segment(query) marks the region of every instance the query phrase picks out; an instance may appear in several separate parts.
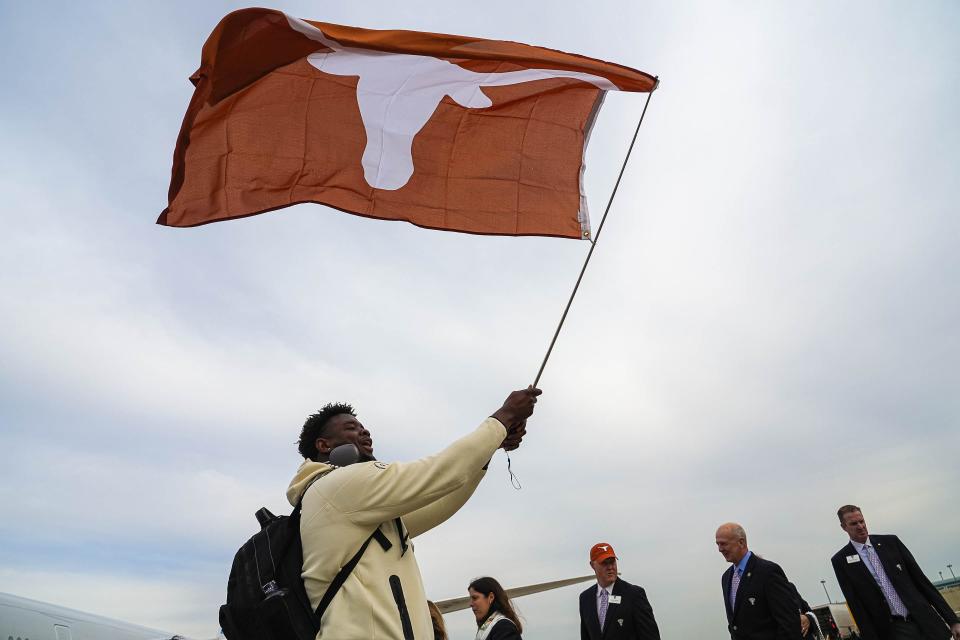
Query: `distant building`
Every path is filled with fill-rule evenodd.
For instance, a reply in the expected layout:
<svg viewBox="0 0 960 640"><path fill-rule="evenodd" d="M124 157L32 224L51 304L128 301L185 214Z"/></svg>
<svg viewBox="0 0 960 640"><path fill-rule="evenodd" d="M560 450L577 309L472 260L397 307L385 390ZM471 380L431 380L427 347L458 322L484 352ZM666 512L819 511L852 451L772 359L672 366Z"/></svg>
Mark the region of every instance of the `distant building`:
<svg viewBox="0 0 960 640"><path fill-rule="evenodd" d="M948 604L954 611L960 613L960 578L950 578L940 581L934 581L933 583L941 593Z"/></svg>

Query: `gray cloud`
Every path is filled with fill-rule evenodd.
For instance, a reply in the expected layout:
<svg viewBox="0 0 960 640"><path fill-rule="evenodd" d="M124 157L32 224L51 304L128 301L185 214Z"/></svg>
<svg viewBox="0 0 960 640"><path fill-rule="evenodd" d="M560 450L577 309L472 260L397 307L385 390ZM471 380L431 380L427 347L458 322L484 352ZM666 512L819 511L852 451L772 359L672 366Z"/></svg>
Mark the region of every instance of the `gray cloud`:
<svg viewBox="0 0 960 640"><path fill-rule="evenodd" d="M455 597L480 573L518 584L587 573L586 550L601 538L617 547L625 577L647 587L665 638L725 637L718 576L725 569L711 538L718 523L735 518L746 526L753 549L781 563L809 601L822 601L821 578L838 598L827 558L845 541L833 514L843 502L861 503L873 530L899 532L930 576L952 561L960 522L948 487L958 485L958 337L956 167L959 163L956 4L763 6L656 3L642 6L529 4L329 6L281 5L294 15L368 27L402 27L526 41L630 64L661 75L639 142L584 284L543 378L544 395L526 443L512 458L525 489L510 489L502 453L472 502L449 522L416 542L430 596ZM0 589L201 637L213 636L231 555L254 528L252 512L261 505L284 511L283 490L297 463L293 443L304 416L328 400L354 401L385 459L409 459L432 452L480 422L511 390L531 382L588 246L574 242L445 234L302 206L240 221L180 231L152 225L165 200L172 149L204 37L231 5L116 8L10 5L0 9L0 52L14 60L0 114L3 249L0 253L0 497L3 507ZM610 95L592 138L586 180L596 226L642 103L637 96ZM576 636L576 587L519 601L532 639ZM449 620L460 637L471 633L469 613Z"/></svg>

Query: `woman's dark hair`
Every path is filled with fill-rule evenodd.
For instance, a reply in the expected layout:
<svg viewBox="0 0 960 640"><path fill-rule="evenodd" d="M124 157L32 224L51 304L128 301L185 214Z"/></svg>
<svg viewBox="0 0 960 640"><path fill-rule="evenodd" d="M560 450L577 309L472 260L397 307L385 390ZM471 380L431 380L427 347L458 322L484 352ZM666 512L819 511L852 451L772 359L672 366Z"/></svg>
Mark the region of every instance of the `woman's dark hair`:
<svg viewBox="0 0 960 640"><path fill-rule="evenodd" d="M340 403L327 403L320 411L309 416L303 425L298 443L298 450L304 458L316 461L318 453L316 446L316 440L324 435L324 430L329 419L337 415L344 414L356 416L354 409L350 404Z"/></svg>
<svg viewBox="0 0 960 640"><path fill-rule="evenodd" d="M481 577L472 581L468 587L484 596L494 594L494 600L490 608L491 612L496 611L513 622L516 627L518 632L522 634L522 625L519 618L514 609L511 602L503 588L497 580L491 577Z"/></svg>

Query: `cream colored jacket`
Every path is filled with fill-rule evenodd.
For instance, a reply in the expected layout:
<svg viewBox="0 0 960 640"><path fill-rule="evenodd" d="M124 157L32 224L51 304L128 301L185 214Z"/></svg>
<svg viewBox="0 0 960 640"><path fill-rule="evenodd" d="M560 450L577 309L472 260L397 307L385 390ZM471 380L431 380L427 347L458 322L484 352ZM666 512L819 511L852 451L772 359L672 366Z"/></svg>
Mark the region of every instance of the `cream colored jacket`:
<svg viewBox="0 0 960 640"><path fill-rule="evenodd" d="M322 619L317 640L433 640L433 632L420 573L411 542L405 551L394 519L400 517L407 537L413 538L445 521L468 500L484 475L483 468L506 436L506 428L497 420L489 417L472 433L460 439L436 455L405 463L364 462L341 468L306 460L299 468L286 493L292 506L303 496L300 531L303 545L303 578L312 606L317 606L334 576L353 556L377 527L393 545L387 552L374 539L347 580L331 602ZM408 622L404 624L404 608Z"/></svg>

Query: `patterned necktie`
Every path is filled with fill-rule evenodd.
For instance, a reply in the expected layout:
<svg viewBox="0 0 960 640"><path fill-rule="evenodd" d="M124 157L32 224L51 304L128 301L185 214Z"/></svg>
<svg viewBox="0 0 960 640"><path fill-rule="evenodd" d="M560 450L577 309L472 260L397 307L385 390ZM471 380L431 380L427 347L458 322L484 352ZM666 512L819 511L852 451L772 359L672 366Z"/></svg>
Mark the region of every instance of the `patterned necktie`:
<svg viewBox="0 0 960 640"><path fill-rule="evenodd" d="M600 595L600 602L598 612L599 621L601 630L604 628L605 620L609 604L609 596L608 591L602 587Z"/></svg>
<svg viewBox="0 0 960 640"><path fill-rule="evenodd" d="M731 583L730 592L730 605L732 611L735 606L736 596L737 592L740 582L740 571L738 567L734 567L733 572Z"/></svg>
<svg viewBox="0 0 960 640"><path fill-rule="evenodd" d="M872 545L865 545L864 548L868 558L875 570L875 576L878 584L889 606L891 613L898 616L907 617L908 611L893 586L885 572L878 556Z"/></svg>

